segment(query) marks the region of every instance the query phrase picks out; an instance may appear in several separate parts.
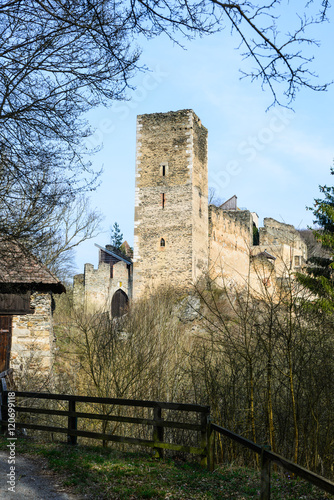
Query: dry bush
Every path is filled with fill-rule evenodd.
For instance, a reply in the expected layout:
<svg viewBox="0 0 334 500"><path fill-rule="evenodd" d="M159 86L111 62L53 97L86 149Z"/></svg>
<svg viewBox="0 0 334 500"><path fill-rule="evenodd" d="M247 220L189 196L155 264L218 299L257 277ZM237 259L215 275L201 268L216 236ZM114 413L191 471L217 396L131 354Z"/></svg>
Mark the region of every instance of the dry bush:
<svg viewBox="0 0 334 500"><path fill-rule="evenodd" d="M291 276L287 275L284 280L284 288L277 288L274 294L254 295L250 289L241 290L218 289L210 282L196 292L201 302L200 313L196 310L193 317L184 314L185 309L193 306L188 293L181 293L174 290L161 290L133 304L125 316L112 322L106 315L86 315L78 311L72 311L70 317L58 327L59 350L58 355L58 380L73 393L112 397L210 404L213 421L261 444L270 443L273 449L289 458L328 476L333 475L331 452L334 440L334 411L332 403L334 394L334 353L332 316L307 307L308 299L296 285ZM216 442L217 460L249 463L250 457L248 452L243 453L239 445L218 438ZM149 410L109 408L101 406L94 411L150 418ZM129 425L113 423L102 427L103 431L135 436L137 431ZM166 431L166 437L193 443L196 436L189 436L179 431ZM143 428L138 436L150 438L152 429ZM174 412L166 412L165 419L184 418Z"/></svg>

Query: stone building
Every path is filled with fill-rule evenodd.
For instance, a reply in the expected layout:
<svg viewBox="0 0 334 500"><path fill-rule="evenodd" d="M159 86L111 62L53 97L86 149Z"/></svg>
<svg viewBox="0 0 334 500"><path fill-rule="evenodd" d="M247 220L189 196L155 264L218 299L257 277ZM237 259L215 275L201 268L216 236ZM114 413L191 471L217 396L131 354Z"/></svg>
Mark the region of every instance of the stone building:
<svg viewBox="0 0 334 500"><path fill-rule="evenodd" d="M128 245L125 241L125 253L120 252L110 245L103 247L96 245L99 250L99 262L97 270L92 264L85 264L84 273L74 276L73 296L75 306L85 310L85 312L92 313L98 311L104 312L109 311L113 317L120 316L124 311L129 300L132 296L132 262L129 256L130 250Z"/></svg>
<svg viewBox="0 0 334 500"><path fill-rule="evenodd" d="M11 367L16 371L29 370L47 373L52 365L54 340L52 319L53 305L53 293L59 294L65 292L65 288L53 274L33 256L14 244L2 243L0 247L1 252L0 267L0 372L4 371Z"/></svg>
<svg viewBox="0 0 334 500"><path fill-rule="evenodd" d="M134 271L134 298L140 296L147 287L151 287L163 281L172 285L186 284L197 281L208 270L208 179L207 156L207 130L192 110L160 114L142 115L137 117L137 140L134 251L133 267Z"/></svg>
<svg viewBox="0 0 334 500"><path fill-rule="evenodd" d="M213 278L219 286L227 283L241 287L253 279L253 286L258 287L256 280L268 287L275 283L276 277L300 268L307 259L306 245L294 227L269 218L265 219L263 228L258 228L258 217L256 213L237 208L237 199L234 195L221 206L208 205L207 130L192 110L182 110L177 112L159 113L137 116L136 174L134 241L134 259L111 264L116 275L110 276L110 265L101 259L97 271L90 264L86 264L84 274L74 278L74 288L78 304L84 305L86 309L93 308L111 312L114 294L123 291L127 298L137 298L159 285L171 285L185 288L205 277ZM256 277L261 267L263 271L260 280Z"/></svg>

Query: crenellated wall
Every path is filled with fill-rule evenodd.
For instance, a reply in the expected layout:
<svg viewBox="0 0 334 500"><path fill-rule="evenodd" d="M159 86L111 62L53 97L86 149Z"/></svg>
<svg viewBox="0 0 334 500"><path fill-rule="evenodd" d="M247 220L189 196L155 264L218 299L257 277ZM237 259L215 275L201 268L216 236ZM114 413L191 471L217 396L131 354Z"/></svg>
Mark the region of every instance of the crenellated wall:
<svg viewBox="0 0 334 500"><path fill-rule="evenodd" d="M84 273L74 276L74 288L73 293L74 307L81 308L86 312L90 313L97 312L110 312L112 298L115 292L120 289L130 298L132 297L132 280L131 271L125 262L121 261L113 265L112 279L111 274L110 264L102 262L100 262L96 270L92 264L85 264Z"/></svg>

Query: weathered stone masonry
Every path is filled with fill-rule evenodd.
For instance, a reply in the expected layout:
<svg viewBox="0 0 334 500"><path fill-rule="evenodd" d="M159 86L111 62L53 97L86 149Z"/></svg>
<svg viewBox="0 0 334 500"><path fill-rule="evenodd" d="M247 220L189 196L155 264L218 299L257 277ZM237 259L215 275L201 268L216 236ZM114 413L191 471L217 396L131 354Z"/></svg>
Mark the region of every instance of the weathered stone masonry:
<svg viewBox="0 0 334 500"><path fill-rule="evenodd" d="M31 305L34 309L34 314L18 315L14 315L12 319L11 362L11 367L17 372L21 371L33 373L46 371L47 373L51 368L53 363L54 347L54 340L52 317L52 293L34 292L31 297Z"/></svg>
<svg viewBox="0 0 334 500"><path fill-rule="evenodd" d="M207 169L207 131L198 118L192 110L183 110L178 112L160 113L138 116L137 121L136 193L135 198L134 267L134 299L145 291L160 283L186 286L200 278L208 268L208 192Z"/></svg>
<svg viewBox="0 0 334 500"><path fill-rule="evenodd" d="M246 210L224 210L219 207L211 205L209 208L209 253L210 260L209 265L209 276L219 285L223 285L223 280L233 284L237 283L247 278L249 271L249 262L250 250L253 244L253 218L251 213Z"/></svg>
<svg viewBox="0 0 334 500"><path fill-rule="evenodd" d="M104 312L110 312L112 307L112 301L115 294L120 292L128 298L132 298L132 270L131 261L126 259L127 261L111 257L111 261L105 262L105 258L111 247L108 244L106 248L100 247L99 253L100 255L98 269L94 269L93 264L85 264L84 273L74 276L74 303L77 308L79 307L86 312L92 313L97 311Z"/></svg>

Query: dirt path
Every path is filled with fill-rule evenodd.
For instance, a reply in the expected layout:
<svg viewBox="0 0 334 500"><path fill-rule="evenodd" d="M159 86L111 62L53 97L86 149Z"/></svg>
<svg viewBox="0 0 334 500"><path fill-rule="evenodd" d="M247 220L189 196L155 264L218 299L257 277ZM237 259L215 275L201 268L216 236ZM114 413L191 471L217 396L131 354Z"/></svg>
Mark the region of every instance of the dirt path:
<svg viewBox="0 0 334 500"><path fill-rule="evenodd" d="M61 485L61 481L57 481L57 477L49 472L46 468L46 460L33 458L26 456L21 456L17 455L15 458L15 493L7 489L12 486L6 482L10 479L7 475L10 471L10 464L8 464L8 453L0 450L0 500L19 500L23 499L30 500L80 500L80 497L66 492Z"/></svg>

